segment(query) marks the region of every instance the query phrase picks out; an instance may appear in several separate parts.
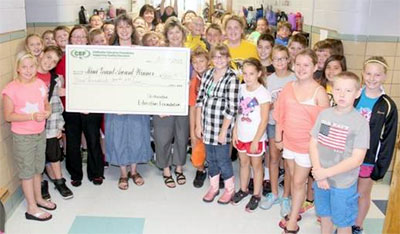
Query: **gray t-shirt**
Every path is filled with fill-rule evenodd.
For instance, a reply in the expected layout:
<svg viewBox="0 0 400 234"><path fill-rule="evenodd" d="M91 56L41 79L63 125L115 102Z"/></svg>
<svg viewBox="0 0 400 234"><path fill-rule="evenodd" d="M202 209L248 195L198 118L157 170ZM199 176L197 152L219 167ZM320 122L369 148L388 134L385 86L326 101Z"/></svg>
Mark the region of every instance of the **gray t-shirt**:
<svg viewBox="0 0 400 234"><path fill-rule="evenodd" d="M369 149L369 137L370 139L369 125L365 118L363 117L354 109L348 113L340 114L334 111L334 108L329 108L320 113L314 126L311 131L312 137L318 140L318 149L319 159L322 167L327 168L331 167L352 156L353 149ZM351 170L328 178L329 185L337 188L347 188L354 184L357 181L359 172L359 167Z"/></svg>
<svg viewBox="0 0 400 234"><path fill-rule="evenodd" d="M267 88L271 95L271 102L274 103L278 98L279 93L280 93L285 85L289 82L296 80L296 78L295 74L291 72L289 76L285 77L279 77L274 73L267 77ZM268 124L275 125L275 121L273 118L273 113L274 109L269 110L269 115Z"/></svg>

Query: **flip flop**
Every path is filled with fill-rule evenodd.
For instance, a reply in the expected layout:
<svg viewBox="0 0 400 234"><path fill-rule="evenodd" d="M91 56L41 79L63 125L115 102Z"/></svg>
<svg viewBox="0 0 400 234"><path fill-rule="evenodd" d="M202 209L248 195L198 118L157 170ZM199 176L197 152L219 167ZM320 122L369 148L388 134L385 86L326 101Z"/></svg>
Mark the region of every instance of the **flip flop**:
<svg viewBox="0 0 400 234"><path fill-rule="evenodd" d="M53 208L52 208L38 204L36 205L40 208L44 208L43 209L51 211L56 209L57 207L58 206L54 203L53 202L54 206Z"/></svg>
<svg viewBox="0 0 400 234"><path fill-rule="evenodd" d="M30 214L27 212L25 212L25 216L27 220L43 221L51 220L52 216L51 214L49 217L44 218L40 218L41 216L42 215L46 213L44 212L39 212L34 214Z"/></svg>

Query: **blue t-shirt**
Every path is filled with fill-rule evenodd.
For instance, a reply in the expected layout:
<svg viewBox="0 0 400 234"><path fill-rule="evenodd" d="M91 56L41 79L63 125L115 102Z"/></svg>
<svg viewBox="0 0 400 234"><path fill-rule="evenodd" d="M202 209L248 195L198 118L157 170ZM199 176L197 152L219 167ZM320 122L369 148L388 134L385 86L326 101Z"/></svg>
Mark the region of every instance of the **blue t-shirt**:
<svg viewBox="0 0 400 234"><path fill-rule="evenodd" d="M276 37L275 42L275 44L286 46L288 46L288 44L289 38L282 38Z"/></svg>
<svg viewBox="0 0 400 234"><path fill-rule="evenodd" d="M380 97L374 98L370 98L366 95L365 90L365 88L363 88L360 98L360 100L357 105L356 108L359 113L369 122L371 117L372 111L375 104L379 98Z"/></svg>

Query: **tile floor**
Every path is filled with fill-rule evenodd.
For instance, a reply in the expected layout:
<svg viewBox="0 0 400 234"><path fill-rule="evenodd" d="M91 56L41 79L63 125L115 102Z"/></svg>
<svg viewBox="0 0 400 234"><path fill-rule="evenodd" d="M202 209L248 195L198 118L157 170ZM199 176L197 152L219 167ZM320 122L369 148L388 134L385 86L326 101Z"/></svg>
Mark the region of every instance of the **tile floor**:
<svg viewBox="0 0 400 234"><path fill-rule="evenodd" d="M44 223L29 221L24 218L26 203L22 202L8 220L6 224L6 234L61 233L81 234L102 233L166 234L233 234L246 233L251 234L264 233L281 233L278 223L280 219L279 212L279 204L266 211L259 209L254 213L245 212L244 207L247 202L242 203L239 207L229 205L220 205L215 202L210 204L202 203L202 197L208 188L208 181L204 187L199 189L192 187L192 181L196 170L188 162L184 171L187 177L187 184L170 189L164 185L161 175L161 171L150 165L140 165L138 169L145 179L145 184L141 187L134 185L131 179L128 191L122 191L116 188L120 170L116 167L111 167L105 170L106 181L100 186L95 186L85 178L81 187L72 188L75 196L72 200L63 200L57 191L51 189L52 200L57 203L58 207L53 213L53 220ZM374 200L379 200L377 207L373 201L365 225L365 234L381 233L384 216L383 212L379 209L381 200L387 200L389 192L389 186L384 184L376 184L373 189L372 196ZM301 228L300 233L319 233L320 227L316 221L314 208L305 214L299 224ZM237 161L234 165L236 175L238 176Z"/></svg>

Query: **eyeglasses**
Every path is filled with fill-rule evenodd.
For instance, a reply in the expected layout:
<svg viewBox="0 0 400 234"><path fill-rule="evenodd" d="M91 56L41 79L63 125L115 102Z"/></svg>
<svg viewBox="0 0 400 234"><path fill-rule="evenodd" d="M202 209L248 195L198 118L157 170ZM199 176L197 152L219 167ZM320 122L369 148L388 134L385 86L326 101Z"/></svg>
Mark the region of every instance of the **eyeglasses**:
<svg viewBox="0 0 400 234"><path fill-rule="evenodd" d="M288 58L287 57L284 57L280 58L273 58L272 60L275 62L283 62L287 61Z"/></svg>

